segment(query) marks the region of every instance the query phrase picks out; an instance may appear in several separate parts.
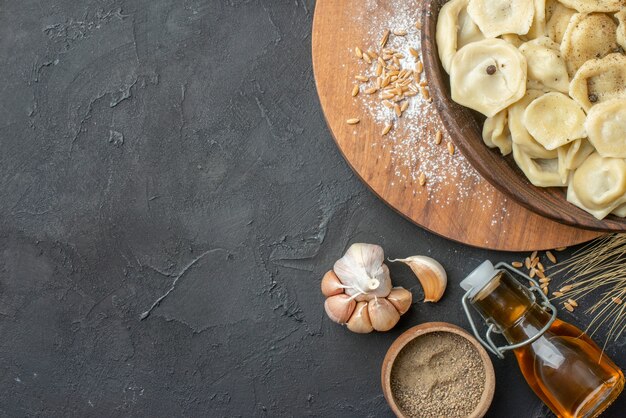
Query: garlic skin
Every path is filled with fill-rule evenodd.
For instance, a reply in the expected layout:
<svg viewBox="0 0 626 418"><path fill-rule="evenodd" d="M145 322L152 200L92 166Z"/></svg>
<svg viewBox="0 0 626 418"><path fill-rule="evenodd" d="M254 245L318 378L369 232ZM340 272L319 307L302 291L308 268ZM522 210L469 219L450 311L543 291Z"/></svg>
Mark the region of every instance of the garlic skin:
<svg viewBox="0 0 626 418"><path fill-rule="evenodd" d="M393 287L390 293L387 297L387 300L396 308L400 315L402 315L406 313L410 307L412 302L412 293L408 290L402 287Z"/></svg>
<svg viewBox="0 0 626 418"><path fill-rule="evenodd" d="M370 300L377 297L386 297L390 292L392 286L388 267L383 263L384 259L384 253L382 247L372 244L356 243L351 245L342 258L335 262L333 269L340 281L345 287L345 293L360 300Z"/></svg>
<svg viewBox="0 0 626 418"><path fill-rule="evenodd" d="M344 287L339 280L335 273L330 269L323 277L321 284L321 288L322 294L326 297L328 297L344 293Z"/></svg>
<svg viewBox="0 0 626 418"><path fill-rule="evenodd" d="M378 296L374 293L367 292L365 293L357 293L355 299L357 302L362 301L368 301L373 299ZM385 283L388 283L389 291L390 292L393 285L390 278L390 274L388 266L382 263L382 268L384 271L384 276L390 279ZM381 294L387 293L386 289L380 291ZM344 291L347 293L346 286L343 286Z"/></svg>
<svg viewBox="0 0 626 418"><path fill-rule="evenodd" d="M359 333L364 334L372 332L374 329L371 322L369 315L368 308L368 302L358 302L354 311L347 324L348 329L355 333Z"/></svg>
<svg viewBox="0 0 626 418"><path fill-rule="evenodd" d="M324 305L326 313L330 319L334 322L341 324L347 323L355 309L356 305L356 302L346 294L341 294L333 296L327 298Z"/></svg>
<svg viewBox="0 0 626 418"><path fill-rule="evenodd" d="M388 260L391 262L402 262L408 265L415 274L422 285L425 297L424 302L436 302L440 300L444 293L447 285L447 275L444 268L438 261L426 256L412 256L404 259Z"/></svg>
<svg viewBox="0 0 626 418"><path fill-rule="evenodd" d="M393 328L398 322L401 316L392 303L385 298L375 298L368 302L368 311L373 328L377 331L387 331Z"/></svg>

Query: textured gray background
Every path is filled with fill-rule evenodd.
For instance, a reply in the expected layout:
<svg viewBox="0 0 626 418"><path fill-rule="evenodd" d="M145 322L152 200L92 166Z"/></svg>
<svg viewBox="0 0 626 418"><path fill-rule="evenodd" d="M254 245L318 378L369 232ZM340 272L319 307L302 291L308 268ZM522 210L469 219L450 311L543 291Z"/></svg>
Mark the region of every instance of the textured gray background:
<svg viewBox="0 0 626 418"><path fill-rule="evenodd" d="M512 260L512 255L486 252L451 243L411 225L378 200L358 181L338 153L326 127L316 95L310 57L312 2L297 0L272 1L114 0L0 0L0 194L0 416L390 416L379 386L379 370L384 353L395 337L412 325L429 320L442 320L467 326L460 309L458 281L484 258ZM358 336L326 320L318 280L351 242L381 243L390 257L429 253L446 265L452 283L443 301L435 306L417 302L392 333ZM494 360L499 387L489 417L540 417L546 413L523 381L512 356L503 361ZM412 288L418 301L422 293L408 269L395 265L390 268L397 284ZM619 417L626 406L623 398L607 417ZM625 367L626 354L608 351Z"/></svg>

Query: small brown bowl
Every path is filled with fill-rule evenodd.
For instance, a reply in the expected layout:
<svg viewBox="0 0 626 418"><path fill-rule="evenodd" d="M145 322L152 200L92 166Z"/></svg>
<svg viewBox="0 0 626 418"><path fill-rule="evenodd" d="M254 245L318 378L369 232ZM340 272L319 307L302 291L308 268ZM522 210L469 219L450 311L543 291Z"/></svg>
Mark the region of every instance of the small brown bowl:
<svg viewBox="0 0 626 418"><path fill-rule="evenodd" d="M590 214L567 202L565 188L542 188L533 186L517 166L511 155L503 158L499 151L490 149L484 145L482 138L482 127L485 117L452 101L450 93L449 78L441 66L436 43L436 25L440 9L448 0L425 0L421 20L423 30L421 43L422 59L431 95L449 134L459 150L479 173L499 191L524 207L538 214L562 223L585 229L612 232L626 232L626 220L612 215L602 220L598 220Z"/></svg>
<svg viewBox="0 0 626 418"><path fill-rule="evenodd" d="M435 332L444 332L456 334L464 338L472 344L476 349L482 361L485 372L485 387L480 400L475 410L468 418L480 418L484 416L490 406L493 399L495 388L495 374L491 360L487 352L477 340L463 329L455 325L443 322L431 322L415 326L407 330L396 339L389 348L383 361L381 376L382 388L387 402L394 413L399 418L406 418L406 417L395 401L391 387L391 372L396 359L404 347L410 342L423 335Z"/></svg>

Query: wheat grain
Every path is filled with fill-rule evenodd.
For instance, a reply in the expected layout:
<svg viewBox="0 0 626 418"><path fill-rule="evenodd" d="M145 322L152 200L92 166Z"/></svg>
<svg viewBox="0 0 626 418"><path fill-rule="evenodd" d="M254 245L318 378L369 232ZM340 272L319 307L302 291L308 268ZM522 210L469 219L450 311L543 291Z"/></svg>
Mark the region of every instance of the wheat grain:
<svg viewBox="0 0 626 418"><path fill-rule="evenodd" d="M385 47L388 41L390 33L390 30L386 29L380 42L380 47L383 48Z"/></svg>
<svg viewBox="0 0 626 418"><path fill-rule="evenodd" d="M437 130L435 137L435 144L437 145L441 144L443 136L442 132L439 130ZM513 265L515 267L518 262L514 262ZM521 263L518 263L520 264L520 265L516 267L521 267Z"/></svg>
<svg viewBox="0 0 626 418"><path fill-rule="evenodd" d="M397 102L394 106L394 111L397 117L401 117L402 115L402 111L400 105L398 105Z"/></svg>

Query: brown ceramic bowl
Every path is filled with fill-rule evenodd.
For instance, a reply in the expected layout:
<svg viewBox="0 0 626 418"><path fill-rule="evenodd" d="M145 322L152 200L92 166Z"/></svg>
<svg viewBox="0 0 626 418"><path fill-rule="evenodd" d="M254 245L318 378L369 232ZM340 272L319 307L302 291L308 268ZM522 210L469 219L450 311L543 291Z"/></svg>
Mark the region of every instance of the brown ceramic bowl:
<svg viewBox="0 0 626 418"><path fill-rule="evenodd" d="M431 93L440 114L449 134L457 147L477 171L499 191L529 210L562 223L586 229L611 232L626 231L626 220L611 215L601 221L589 214L566 201L565 188L542 188L533 186L517 166L511 155L503 158L498 150L493 150L484 145L482 135L483 116L452 101L450 93L449 79L440 62L436 42L436 25L440 8L447 0L425 0L422 18L422 57Z"/></svg>
<svg viewBox="0 0 626 418"><path fill-rule="evenodd" d="M452 324L441 322L426 323L410 328L398 337L392 344L388 350L383 362L381 374L381 379L384 395L390 407L397 417L402 418L407 418L396 403L391 387L391 374L393 366L398 355L407 344L417 338L423 335L435 332L446 332L455 334L464 338L472 344L476 349L482 361L485 372L485 387L481 398L475 410L468 418L480 418L484 416L490 406L493 399L495 388L495 376L493 366L490 358L487 352L477 340L463 329Z"/></svg>

